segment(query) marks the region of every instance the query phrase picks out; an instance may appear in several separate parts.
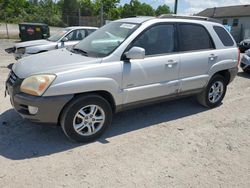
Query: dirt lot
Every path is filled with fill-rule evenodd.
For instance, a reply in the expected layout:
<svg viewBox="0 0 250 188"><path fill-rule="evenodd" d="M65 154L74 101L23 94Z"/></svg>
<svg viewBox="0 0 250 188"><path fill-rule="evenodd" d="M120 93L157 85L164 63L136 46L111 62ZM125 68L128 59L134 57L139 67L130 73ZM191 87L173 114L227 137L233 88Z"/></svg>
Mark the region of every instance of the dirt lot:
<svg viewBox="0 0 250 188"><path fill-rule="evenodd" d="M104 136L96 142L88 144L76 144L68 141L59 127L34 124L22 119L11 107L8 97L4 98L4 83L9 70L5 68L9 63L14 62L14 58L6 54L3 49L12 45L13 41L0 40L0 123L0 187L125 187L237 187L246 188L250 187L250 76L240 72L232 84L228 86L228 91L223 103L220 107L210 110L202 107L192 98L187 98L129 111L117 114L112 125Z"/></svg>

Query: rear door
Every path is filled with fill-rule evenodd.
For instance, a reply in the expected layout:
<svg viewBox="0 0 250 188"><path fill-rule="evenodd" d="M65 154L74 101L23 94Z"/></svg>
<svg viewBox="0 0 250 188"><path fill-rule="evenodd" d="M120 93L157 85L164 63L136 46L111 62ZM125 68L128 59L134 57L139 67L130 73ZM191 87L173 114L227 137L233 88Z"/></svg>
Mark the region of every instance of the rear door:
<svg viewBox="0 0 250 188"><path fill-rule="evenodd" d="M217 62L218 55L215 49L214 44L210 35L205 27L199 24L187 23L179 23L178 26L179 49L180 53L180 59L181 63L180 68L180 73L181 91L187 91L201 88L205 86L207 82L209 77L208 73L209 67L213 64Z"/></svg>

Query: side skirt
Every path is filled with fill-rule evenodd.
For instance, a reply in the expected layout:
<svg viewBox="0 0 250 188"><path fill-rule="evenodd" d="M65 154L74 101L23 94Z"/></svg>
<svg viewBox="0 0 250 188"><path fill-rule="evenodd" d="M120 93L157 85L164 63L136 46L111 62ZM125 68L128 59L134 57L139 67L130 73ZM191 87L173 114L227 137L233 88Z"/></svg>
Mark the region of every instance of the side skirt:
<svg viewBox="0 0 250 188"><path fill-rule="evenodd" d="M116 113L123 111L125 111L131 109L137 108L154 104L168 101L180 98L182 98L194 95L200 93L205 89L203 88L199 89L197 89L189 91L183 92L177 94L173 94L165 96L158 97L144 100L134 102L120 105L116 106Z"/></svg>

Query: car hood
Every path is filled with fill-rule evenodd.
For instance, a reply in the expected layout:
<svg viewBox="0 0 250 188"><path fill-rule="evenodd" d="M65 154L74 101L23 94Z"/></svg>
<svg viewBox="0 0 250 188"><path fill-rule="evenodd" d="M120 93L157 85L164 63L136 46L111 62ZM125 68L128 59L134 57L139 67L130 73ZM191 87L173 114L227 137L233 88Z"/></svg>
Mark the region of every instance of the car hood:
<svg viewBox="0 0 250 188"><path fill-rule="evenodd" d="M245 42L250 43L250 39L247 39L243 40L243 42Z"/></svg>
<svg viewBox="0 0 250 188"><path fill-rule="evenodd" d="M22 58L18 62L13 65L13 70L16 75L20 78L25 78L31 75L38 74L48 73L51 74L57 74L65 71L82 68L84 67L91 66L91 65L101 63L102 58L94 58L72 53L66 49L57 49L59 50L55 50L43 53L30 56Z"/></svg>
<svg viewBox="0 0 250 188"><path fill-rule="evenodd" d="M46 40L32 40L34 41L29 41L25 42L17 43L15 45L16 48L27 47L31 46L44 45L48 44L53 43L53 42Z"/></svg>

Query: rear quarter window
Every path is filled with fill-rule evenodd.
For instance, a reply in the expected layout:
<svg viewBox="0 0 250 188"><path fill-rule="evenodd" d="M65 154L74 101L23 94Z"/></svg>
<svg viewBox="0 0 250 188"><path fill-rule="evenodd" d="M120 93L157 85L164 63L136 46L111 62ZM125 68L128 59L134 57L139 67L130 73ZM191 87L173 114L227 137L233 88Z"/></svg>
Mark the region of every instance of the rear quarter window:
<svg viewBox="0 0 250 188"><path fill-rule="evenodd" d="M224 46L234 46L234 42L231 37L228 33L223 27L217 26L213 26L214 31L215 31L220 39Z"/></svg>
<svg viewBox="0 0 250 188"><path fill-rule="evenodd" d="M215 48L212 40L207 30L202 26L197 24L182 23L180 24L179 25L179 29L180 47L180 51L193 51L200 50L213 49Z"/></svg>

